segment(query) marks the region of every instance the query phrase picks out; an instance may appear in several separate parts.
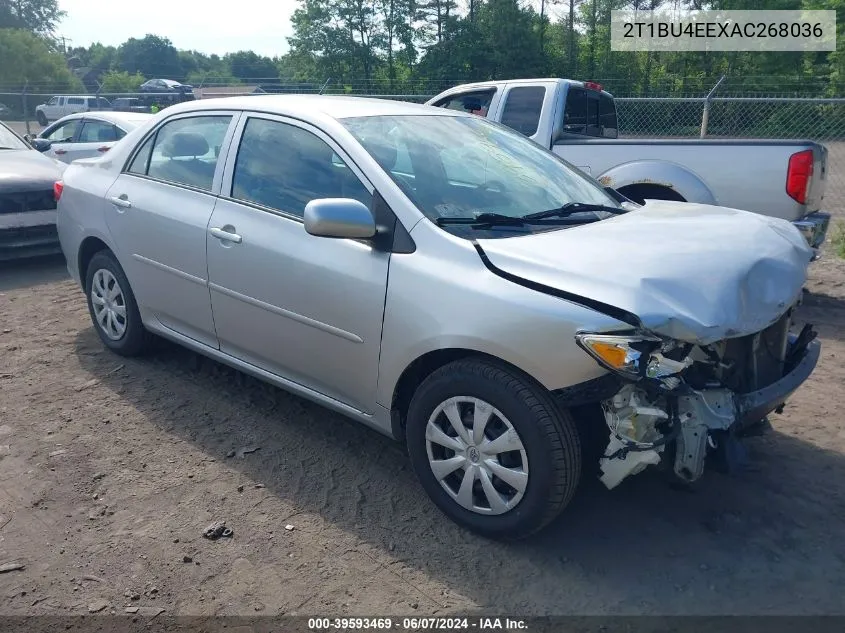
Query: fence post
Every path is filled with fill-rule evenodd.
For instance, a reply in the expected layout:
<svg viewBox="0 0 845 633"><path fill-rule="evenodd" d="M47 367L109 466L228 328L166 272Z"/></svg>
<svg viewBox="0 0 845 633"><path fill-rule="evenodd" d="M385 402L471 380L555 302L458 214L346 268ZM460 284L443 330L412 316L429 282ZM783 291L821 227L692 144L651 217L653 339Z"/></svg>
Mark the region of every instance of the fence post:
<svg viewBox="0 0 845 633"><path fill-rule="evenodd" d="M709 115L711 99L721 83L725 80L726 76L723 75L706 96L704 102L704 106L702 116L702 121L701 125L700 138L704 138L707 134L709 119Z"/></svg>
<svg viewBox="0 0 845 633"><path fill-rule="evenodd" d="M325 81L321 88L318 94L322 95L324 91L332 79L330 77L325 80Z"/></svg>
<svg viewBox="0 0 845 633"><path fill-rule="evenodd" d="M29 119L27 97L28 83L28 79L25 83L21 97L23 114L25 122L26 130L26 135L31 135L30 124Z"/></svg>

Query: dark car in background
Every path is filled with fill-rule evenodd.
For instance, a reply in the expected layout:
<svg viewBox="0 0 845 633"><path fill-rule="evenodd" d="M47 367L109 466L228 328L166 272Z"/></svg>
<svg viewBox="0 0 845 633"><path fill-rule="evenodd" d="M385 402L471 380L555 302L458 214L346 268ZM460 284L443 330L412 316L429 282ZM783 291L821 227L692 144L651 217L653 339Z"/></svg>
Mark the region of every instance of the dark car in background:
<svg viewBox="0 0 845 633"><path fill-rule="evenodd" d="M135 97L120 97L114 99L112 102L112 110L119 112L130 112L149 113L151 109L150 105L145 103L142 99Z"/></svg>
<svg viewBox="0 0 845 633"><path fill-rule="evenodd" d="M192 85L185 84L172 80L155 78L157 79L151 79L141 84L140 91L144 93L157 93L167 97L172 95L181 97L179 101L191 100L194 98Z"/></svg>
<svg viewBox="0 0 845 633"><path fill-rule="evenodd" d="M26 256L44 255L60 252L56 224L56 201L53 185L62 177L66 165L42 154L4 124L0 123L0 261Z"/></svg>

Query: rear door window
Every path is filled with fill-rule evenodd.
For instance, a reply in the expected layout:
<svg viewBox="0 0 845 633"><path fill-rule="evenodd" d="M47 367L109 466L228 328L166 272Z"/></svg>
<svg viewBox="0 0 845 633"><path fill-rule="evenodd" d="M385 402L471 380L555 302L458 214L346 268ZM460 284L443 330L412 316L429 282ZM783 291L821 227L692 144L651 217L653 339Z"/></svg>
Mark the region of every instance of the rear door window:
<svg viewBox="0 0 845 633"><path fill-rule="evenodd" d="M69 106L70 105L84 105L84 100L81 98L68 98L67 102Z"/></svg>
<svg viewBox="0 0 845 633"><path fill-rule="evenodd" d="M507 94L501 119L501 123L529 137L537 132L546 92L545 87L539 86L512 87Z"/></svg>
<svg viewBox="0 0 845 633"><path fill-rule="evenodd" d="M587 113L586 91L580 88L570 87L568 91L564 110L563 131L570 134L586 135Z"/></svg>
<svg viewBox="0 0 845 633"><path fill-rule="evenodd" d="M210 115L182 118L170 121L162 126L152 140L147 141L135 157L128 172L148 176L165 181L189 186L204 190L211 190L221 147L232 118L228 115Z"/></svg>

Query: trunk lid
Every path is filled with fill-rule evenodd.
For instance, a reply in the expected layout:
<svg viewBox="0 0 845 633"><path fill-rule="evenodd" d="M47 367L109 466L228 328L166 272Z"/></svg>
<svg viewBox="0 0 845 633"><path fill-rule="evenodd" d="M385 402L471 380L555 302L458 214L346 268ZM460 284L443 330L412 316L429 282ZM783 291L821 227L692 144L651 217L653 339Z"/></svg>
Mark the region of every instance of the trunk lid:
<svg viewBox="0 0 845 633"><path fill-rule="evenodd" d="M607 304L637 315L646 329L677 340L705 344L758 332L777 320L799 299L813 252L796 228L787 221L725 207L651 200L641 209L588 225L521 237L477 240L493 266L526 280Z"/></svg>

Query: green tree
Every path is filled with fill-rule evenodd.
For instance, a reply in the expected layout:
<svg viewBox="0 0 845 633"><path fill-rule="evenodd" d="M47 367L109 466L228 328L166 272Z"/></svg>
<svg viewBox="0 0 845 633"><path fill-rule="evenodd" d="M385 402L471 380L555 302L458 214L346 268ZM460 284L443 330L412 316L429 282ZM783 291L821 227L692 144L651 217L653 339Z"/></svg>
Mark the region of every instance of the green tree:
<svg viewBox="0 0 845 633"><path fill-rule="evenodd" d="M223 58L223 63L227 68L230 75L245 81L276 79L278 78L279 72L275 62L270 58L261 56L251 51L238 51L238 52L226 54Z"/></svg>
<svg viewBox="0 0 845 633"><path fill-rule="evenodd" d="M147 35L142 39L131 38L122 44L117 51L117 69L131 73L140 73L147 77L154 78L183 79L185 75L178 51L169 39L154 35Z"/></svg>
<svg viewBox="0 0 845 633"><path fill-rule="evenodd" d="M28 30L34 33L45 35L53 33L57 24L66 13L58 8L58 0L1 0L0 5L0 28L18 28Z"/></svg>
<svg viewBox="0 0 845 633"><path fill-rule="evenodd" d="M27 85L29 94L26 100L26 107L31 116L34 111L35 106L45 101L50 93L78 92L83 89L81 82L70 72L62 55L52 50L45 40L26 30L3 28L0 32L0 78L0 85L8 91L19 92ZM24 99L16 99L6 96L2 101L15 110L23 111Z"/></svg>
<svg viewBox="0 0 845 633"><path fill-rule="evenodd" d="M102 76L101 83L101 91L106 94L125 93L133 93L139 90L140 85L146 81L145 77L139 73L131 74L125 71L109 71Z"/></svg>

